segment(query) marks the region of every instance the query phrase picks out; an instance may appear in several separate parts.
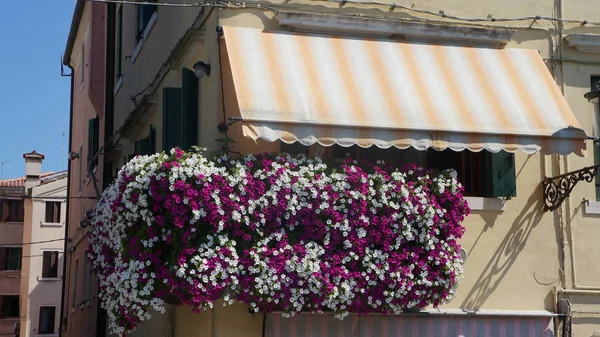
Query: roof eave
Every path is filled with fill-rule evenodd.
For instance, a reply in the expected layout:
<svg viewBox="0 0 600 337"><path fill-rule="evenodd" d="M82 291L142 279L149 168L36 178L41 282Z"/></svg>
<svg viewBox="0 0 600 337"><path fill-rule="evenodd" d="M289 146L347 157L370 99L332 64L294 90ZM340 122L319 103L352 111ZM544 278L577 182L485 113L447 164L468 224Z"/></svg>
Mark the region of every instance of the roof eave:
<svg viewBox="0 0 600 337"><path fill-rule="evenodd" d="M76 39L80 24L82 15L84 11L86 0L77 0L72 20L69 33L66 47L63 56L62 63L65 65L70 65L70 59L74 44Z"/></svg>

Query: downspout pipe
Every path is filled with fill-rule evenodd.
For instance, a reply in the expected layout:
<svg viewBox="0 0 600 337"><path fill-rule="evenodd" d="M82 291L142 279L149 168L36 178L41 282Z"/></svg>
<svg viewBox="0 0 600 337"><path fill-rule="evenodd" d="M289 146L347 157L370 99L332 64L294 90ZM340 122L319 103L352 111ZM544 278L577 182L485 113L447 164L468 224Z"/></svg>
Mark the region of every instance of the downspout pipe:
<svg viewBox="0 0 600 337"><path fill-rule="evenodd" d="M66 275L67 271L67 260L66 258L68 249L69 235L69 227L70 223L69 219L71 190L72 172L72 161L68 160L68 167L67 190L66 196L67 198L65 232L65 237L63 251L63 260L64 258L62 275L61 298L60 319L59 332L58 336L63 337L63 327L65 308L65 294L67 287ZM74 68L69 64L65 64L70 70L70 97L69 120L69 137L68 148L71 152L72 144L73 118L74 106L73 102L74 88Z"/></svg>

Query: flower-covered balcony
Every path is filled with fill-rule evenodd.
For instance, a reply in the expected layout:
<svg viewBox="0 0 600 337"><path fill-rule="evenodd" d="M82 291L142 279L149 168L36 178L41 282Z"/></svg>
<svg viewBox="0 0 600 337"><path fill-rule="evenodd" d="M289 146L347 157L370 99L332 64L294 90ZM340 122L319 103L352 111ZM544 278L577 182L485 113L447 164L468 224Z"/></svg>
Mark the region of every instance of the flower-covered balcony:
<svg viewBox="0 0 600 337"><path fill-rule="evenodd" d="M151 309L164 313L166 303L190 306L197 311L212 307L217 302L246 304L252 313L279 311L289 315L299 312L333 312L338 319L353 313L397 314L409 309L441 304L452 299L462 275L462 262L457 241L463 234L461 223L469 211L454 170L434 171L412 166L397 168L382 162L357 162L351 159L339 164L327 163L318 158L282 153L231 157L225 154L210 158L198 151L184 152L176 148L170 153L136 157L121 169L116 180L104 193L95 211L88 255L98 275L102 305L108 311L111 330L118 334L129 333L140 322L149 318Z"/></svg>

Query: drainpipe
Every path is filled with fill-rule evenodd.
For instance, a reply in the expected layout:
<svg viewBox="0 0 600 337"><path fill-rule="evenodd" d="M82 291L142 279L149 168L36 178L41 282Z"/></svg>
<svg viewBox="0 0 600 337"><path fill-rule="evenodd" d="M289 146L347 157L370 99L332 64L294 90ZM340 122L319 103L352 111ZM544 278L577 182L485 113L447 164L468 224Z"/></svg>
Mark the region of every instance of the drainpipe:
<svg viewBox="0 0 600 337"><path fill-rule="evenodd" d="M68 239L68 231L70 223L69 219L71 190L70 190L72 178L72 161L68 160L68 167L67 190L66 196L67 200L66 213L65 229L63 253L63 264L61 300L60 319L59 332L58 336L63 337L63 327L65 307L66 276L67 265ZM73 116L74 107L73 109L74 82L74 68L69 64L65 64L70 70L70 98L69 121L69 135L68 148L71 152L72 144Z"/></svg>

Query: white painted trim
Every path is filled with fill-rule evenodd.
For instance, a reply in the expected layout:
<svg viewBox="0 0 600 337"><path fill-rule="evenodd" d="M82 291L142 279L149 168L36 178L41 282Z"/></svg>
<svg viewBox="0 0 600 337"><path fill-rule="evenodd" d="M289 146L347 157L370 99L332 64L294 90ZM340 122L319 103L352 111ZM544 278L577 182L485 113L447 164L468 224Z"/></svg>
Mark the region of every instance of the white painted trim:
<svg viewBox="0 0 600 337"><path fill-rule="evenodd" d="M65 224L63 223L49 223L41 221L40 222L40 226L45 227L51 227L58 228L63 226Z"/></svg>
<svg viewBox="0 0 600 337"><path fill-rule="evenodd" d="M142 36L136 45L133 52L131 56L131 63L133 64L137 58L139 54L140 53L144 43L151 31L157 20L158 12L156 9L154 12L142 34Z"/></svg>
<svg viewBox="0 0 600 337"><path fill-rule="evenodd" d="M569 47L573 48L580 52L587 53L600 53L600 34L584 33L574 33L576 34L571 34L564 37L564 40L568 43Z"/></svg>
<svg viewBox="0 0 600 337"><path fill-rule="evenodd" d="M585 202L584 203L584 214L589 215L600 215L600 202L596 201L587 201Z"/></svg>
<svg viewBox="0 0 600 337"><path fill-rule="evenodd" d="M400 35L410 41L421 41L475 46L502 47L511 41L516 30L463 26L452 24L412 22L404 20L399 20L372 18L344 15L291 12L281 12L276 15L279 25L285 26L294 31L314 33L342 35L349 36L387 38L393 35Z"/></svg>
<svg viewBox="0 0 600 337"><path fill-rule="evenodd" d="M39 277L37 278L38 282L53 282L62 281L62 277L50 278Z"/></svg>
<svg viewBox="0 0 600 337"><path fill-rule="evenodd" d="M113 95L117 95L123 83L123 75L119 75L113 91Z"/></svg>
<svg viewBox="0 0 600 337"><path fill-rule="evenodd" d="M505 200L501 198L495 198L473 197L465 197L468 203L471 210L486 211L505 211Z"/></svg>

